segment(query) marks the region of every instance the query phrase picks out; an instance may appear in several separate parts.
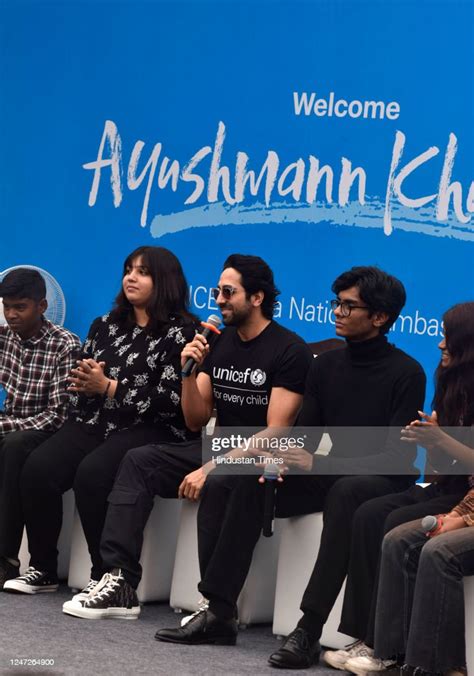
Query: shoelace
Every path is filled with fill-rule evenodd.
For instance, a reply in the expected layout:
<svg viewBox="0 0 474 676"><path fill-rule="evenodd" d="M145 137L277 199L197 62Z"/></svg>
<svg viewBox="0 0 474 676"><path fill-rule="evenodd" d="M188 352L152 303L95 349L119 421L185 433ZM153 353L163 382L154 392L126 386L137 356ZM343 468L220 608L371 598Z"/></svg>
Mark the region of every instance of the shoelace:
<svg viewBox="0 0 474 676"><path fill-rule="evenodd" d="M302 649L307 650L310 644L308 638L306 631L300 627L297 627L287 638L286 644L295 645L293 646L300 647L300 645Z"/></svg>
<svg viewBox="0 0 474 676"><path fill-rule="evenodd" d="M84 601L84 605L87 606L97 600L105 600L108 595L114 592L116 588L120 586L119 580L123 578L118 576L114 576L110 573L106 573L96 586L94 595Z"/></svg>
<svg viewBox="0 0 474 676"><path fill-rule="evenodd" d="M88 594L95 589L98 584L98 580L93 580L91 579L87 585L82 589L80 593L83 594Z"/></svg>
<svg viewBox="0 0 474 676"><path fill-rule="evenodd" d="M17 579L28 583L33 582L40 578L43 574L42 572L37 570L33 567L29 567L21 577L20 575Z"/></svg>

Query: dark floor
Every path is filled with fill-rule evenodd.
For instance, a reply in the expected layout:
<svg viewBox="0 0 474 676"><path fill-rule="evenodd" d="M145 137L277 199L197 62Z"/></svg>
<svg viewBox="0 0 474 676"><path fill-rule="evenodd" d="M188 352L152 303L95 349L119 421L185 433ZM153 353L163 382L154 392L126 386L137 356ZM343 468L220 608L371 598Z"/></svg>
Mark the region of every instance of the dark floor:
<svg viewBox="0 0 474 676"><path fill-rule="evenodd" d="M156 642L153 637L158 628L177 625L179 618L165 603L143 605L140 618L136 621L112 620L81 620L61 613L62 604L72 596L67 586L61 586L59 592L32 596L0 593L0 673L18 675L30 673L79 675L138 674L165 674L174 676L204 674L271 674L296 673L288 670L275 670L267 665L267 657L280 645L269 625L254 626L240 632L237 645L233 647L199 646L178 646ZM54 660L54 666L23 666L19 660ZM316 665L310 670L311 674L335 674L334 670Z"/></svg>

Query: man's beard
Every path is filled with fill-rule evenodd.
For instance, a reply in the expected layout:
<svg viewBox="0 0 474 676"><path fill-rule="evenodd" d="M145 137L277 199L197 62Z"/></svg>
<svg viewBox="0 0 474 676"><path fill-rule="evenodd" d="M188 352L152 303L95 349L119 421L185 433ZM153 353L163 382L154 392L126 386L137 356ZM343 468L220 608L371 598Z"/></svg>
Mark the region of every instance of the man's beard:
<svg viewBox="0 0 474 676"><path fill-rule="evenodd" d="M224 306L221 310L227 310L231 313L227 316L223 316L222 321L225 326L233 326L238 327L246 322L250 315L251 309L250 307L246 307L239 310L234 310L228 307Z"/></svg>

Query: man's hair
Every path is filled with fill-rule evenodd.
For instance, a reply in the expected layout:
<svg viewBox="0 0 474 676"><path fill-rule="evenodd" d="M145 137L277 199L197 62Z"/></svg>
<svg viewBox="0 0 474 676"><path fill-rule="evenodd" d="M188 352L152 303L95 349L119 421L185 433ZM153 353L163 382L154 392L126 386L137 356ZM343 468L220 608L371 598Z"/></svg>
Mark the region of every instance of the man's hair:
<svg viewBox="0 0 474 676"><path fill-rule="evenodd" d="M264 260L257 256L238 254L232 254L226 260L222 269L232 268L241 274L242 284L246 293L247 299L253 294L262 291L265 295L261 305L262 315L268 319L272 319L275 309L277 295L280 293L274 283L274 279L272 270Z"/></svg>
<svg viewBox="0 0 474 676"><path fill-rule="evenodd" d="M0 297L7 298L26 298L38 302L46 297L46 286L45 281L41 274L36 270L27 268L17 268L8 273L0 284Z"/></svg>
<svg viewBox="0 0 474 676"><path fill-rule="evenodd" d="M339 275L332 285L332 291L337 294L352 287L357 287L361 300L369 307L371 314L379 312L388 313L388 321L379 329L382 334L387 333L398 317L406 301L406 291L400 280L376 267L372 266L357 266Z"/></svg>

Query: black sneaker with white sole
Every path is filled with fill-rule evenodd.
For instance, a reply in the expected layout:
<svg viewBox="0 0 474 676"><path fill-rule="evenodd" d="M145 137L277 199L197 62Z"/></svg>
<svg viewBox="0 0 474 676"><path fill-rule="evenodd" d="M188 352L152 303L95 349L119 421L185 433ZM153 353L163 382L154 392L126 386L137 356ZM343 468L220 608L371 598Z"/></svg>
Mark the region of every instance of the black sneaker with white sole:
<svg viewBox="0 0 474 676"><path fill-rule="evenodd" d="M106 573L92 591L87 598L69 601L63 604L63 613L86 619L105 619L109 618L128 619L137 619L140 613L140 607L136 591L125 579L120 570L115 569L110 573Z"/></svg>
<svg viewBox="0 0 474 676"><path fill-rule="evenodd" d="M7 592L30 594L53 592L57 591L59 586L57 578L49 573L37 570L33 567L29 567L23 575L6 581L4 585L3 590Z"/></svg>

